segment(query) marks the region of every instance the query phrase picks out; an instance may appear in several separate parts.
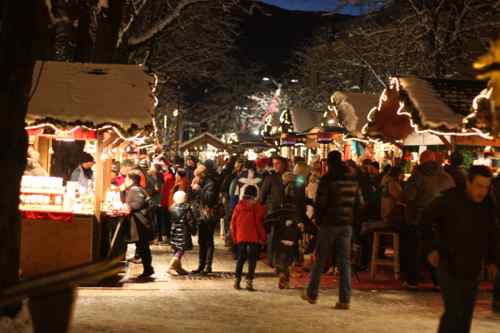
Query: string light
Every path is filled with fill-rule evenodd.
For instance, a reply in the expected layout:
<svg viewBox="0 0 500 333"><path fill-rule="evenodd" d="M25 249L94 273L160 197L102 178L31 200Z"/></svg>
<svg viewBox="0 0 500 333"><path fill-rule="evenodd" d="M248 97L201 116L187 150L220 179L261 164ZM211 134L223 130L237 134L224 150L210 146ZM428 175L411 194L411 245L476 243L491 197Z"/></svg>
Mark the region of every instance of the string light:
<svg viewBox="0 0 500 333"><path fill-rule="evenodd" d="M69 130L63 130L50 123L41 123L43 124L34 125L25 127L26 130L34 130L48 127L54 130L57 134L58 131L60 133L55 135L59 135L62 136L66 135L71 134L79 129L83 129L84 130L93 132L97 132L109 130L113 130L117 135L121 139L125 141L135 141L140 140L144 138L144 136L140 136L145 132L142 130L134 136L130 137L126 137L122 135L119 129L112 125L106 125L102 127L95 129L89 127L84 125L79 125L74 127Z"/></svg>

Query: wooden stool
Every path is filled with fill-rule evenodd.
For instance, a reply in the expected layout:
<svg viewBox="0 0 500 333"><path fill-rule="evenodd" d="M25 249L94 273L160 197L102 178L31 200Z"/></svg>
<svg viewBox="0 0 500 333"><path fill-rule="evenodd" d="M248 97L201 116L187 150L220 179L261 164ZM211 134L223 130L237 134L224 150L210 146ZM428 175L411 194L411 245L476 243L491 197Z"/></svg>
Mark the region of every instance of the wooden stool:
<svg viewBox="0 0 500 333"><path fill-rule="evenodd" d="M383 231L374 231L373 234L372 257L371 262L371 279L374 280L375 279L376 271L378 266L386 266L393 267L395 279L399 280L400 267L399 250L399 235L397 232ZM383 236L388 236L392 237L392 242L394 250L394 254L393 259L385 259L379 258L378 254L380 247L380 241Z"/></svg>

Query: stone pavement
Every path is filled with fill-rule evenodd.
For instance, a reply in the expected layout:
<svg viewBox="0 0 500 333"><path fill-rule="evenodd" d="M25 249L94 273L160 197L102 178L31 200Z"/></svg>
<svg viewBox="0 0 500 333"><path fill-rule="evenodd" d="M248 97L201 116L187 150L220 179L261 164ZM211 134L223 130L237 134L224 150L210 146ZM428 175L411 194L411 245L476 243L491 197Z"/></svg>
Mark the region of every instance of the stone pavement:
<svg viewBox="0 0 500 333"><path fill-rule="evenodd" d="M155 281L144 283L126 282L122 287L80 288L74 315L72 333L105 332L109 333L170 332L370 332L378 333L387 332L435 332L442 307L439 294L425 292L415 293L400 291L354 291L351 311L333 310L338 295L335 289L322 290L317 305L305 304L300 298L301 290L293 289L284 291L277 289L277 280L268 267L259 261L257 269L259 273L255 282L256 292L238 291L232 289L234 262L229 253L218 244L213 269L220 273L205 277L169 277L165 272L170 253L167 246L153 246L155 271ZM493 315L490 309L490 294L485 293L480 295L472 332L479 333L500 333L500 317ZM187 255L185 267L190 270L196 267L196 251L192 251ZM140 265L131 265L128 272L129 278L141 273Z"/></svg>

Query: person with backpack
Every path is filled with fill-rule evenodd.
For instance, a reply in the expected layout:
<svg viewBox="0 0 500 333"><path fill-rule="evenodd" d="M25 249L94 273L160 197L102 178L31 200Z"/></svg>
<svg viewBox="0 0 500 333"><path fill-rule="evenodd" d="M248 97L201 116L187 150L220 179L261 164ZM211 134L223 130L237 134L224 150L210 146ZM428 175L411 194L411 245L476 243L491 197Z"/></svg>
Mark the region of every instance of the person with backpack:
<svg viewBox="0 0 500 333"><path fill-rule="evenodd" d="M195 177L192 184L193 196L193 202L195 209L195 213L199 230L198 245L199 243L199 261L198 268L192 271L193 274L205 274L212 273L212 265L215 246L214 245L214 234L217 221L217 216L215 208L217 206L219 197L219 183L214 161L208 160L203 164L198 166L194 173Z"/></svg>
<svg viewBox="0 0 500 333"><path fill-rule="evenodd" d="M153 238L153 229L152 222L149 215L149 197L145 189L140 186L141 174L139 170L131 170L128 174L125 183L127 189L125 202L130 211L129 220L129 242L135 242L138 254L142 260L143 272L138 278L148 278L154 274L154 270L152 264L152 257L149 243Z"/></svg>
<svg viewBox="0 0 500 333"><path fill-rule="evenodd" d="M241 289L240 283L245 262L248 261L248 273L246 277L246 289L250 291L254 291L253 282L255 275L255 271L260 249L260 245L264 243L266 239L266 234L263 225L263 221L266 214L266 210L262 204L257 201L258 193L258 188L254 185L249 185L244 186L241 190L243 195L234 210L231 222L231 229L232 237L237 248L237 258L234 287L237 290Z"/></svg>
<svg viewBox="0 0 500 333"><path fill-rule="evenodd" d="M191 236L197 233L196 232L194 217L191 207L187 202L187 194L183 191L178 191L174 193L173 197L174 205L170 208L171 224L171 234L170 243L173 249L174 255L169 265L168 274L173 275L185 275L189 273L182 268L182 258L185 252L193 248Z"/></svg>

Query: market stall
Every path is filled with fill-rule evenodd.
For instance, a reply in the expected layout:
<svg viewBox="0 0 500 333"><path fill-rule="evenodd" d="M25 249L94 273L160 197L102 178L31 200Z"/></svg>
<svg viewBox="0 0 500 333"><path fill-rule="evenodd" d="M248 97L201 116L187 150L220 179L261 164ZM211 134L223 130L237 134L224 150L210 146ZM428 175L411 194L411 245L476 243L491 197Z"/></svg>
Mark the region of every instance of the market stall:
<svg viewBox="0 0 500 333"><path fill-rule="evenodd" d="M189 155L193 155L197 157L201 160L224 158L228 156L230 148L226 143L213 134L205 132L189 140L184 142L179 146L179 149L183 154L186 159Z"/></svg>
<svg viewBox="0 0 500 333"><path fill-rule="evenodd" d="M484 83L475 81L433 79L426 79L414 77L394 77L381 95L378 104L368 115L368 122L362 131L368 137L396 143L404 147L406 153L411 152L414 161L421 152L427 149L442 151L444 155L458 146L475 141L486 136L471 130L464 130L462 124L463 118L470 114L470 107L473 100L485 87ZM495 145L494 141L488 144Z"/></svg>
<svg viewBox="0 0 500 333"><path fill-rule="evenodd" d="M281 136L282 153L285 156L299 156L308 161L315 155L319 153L318 148L320 148L316 142L313 142L309 132L318 127L321 121L321 113L297 108L292 108L291 110L287 110L281 117L282 138Z"/></svg>
<svg viewBox="0 0 500 333"><path fill-rule="evenodd" d="M26 171L22 181L20 202L21 220L21 268L23 277L37 276L89 263L99 258L101 212L112 211L118 212L124 208L108 191L111 180L111 167L113 158L118 159L125 153L123 149L128 142L140 140L144 135L144 128L149 124L156 103L154 94L155 78L145 73L140 66L128 65L46 62L38 61L35 66L31 97L29 101L26 127L30 141L28 165L34 166ZM75 169L86 177L75 178Z"/></svg>

